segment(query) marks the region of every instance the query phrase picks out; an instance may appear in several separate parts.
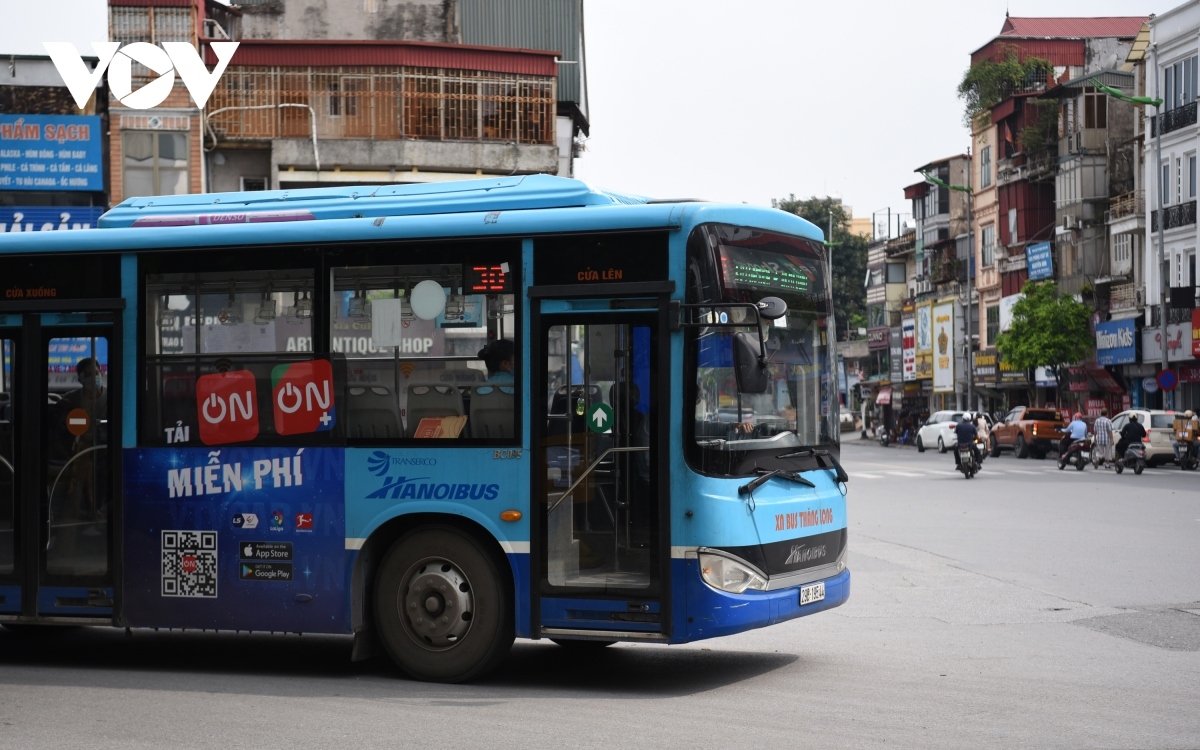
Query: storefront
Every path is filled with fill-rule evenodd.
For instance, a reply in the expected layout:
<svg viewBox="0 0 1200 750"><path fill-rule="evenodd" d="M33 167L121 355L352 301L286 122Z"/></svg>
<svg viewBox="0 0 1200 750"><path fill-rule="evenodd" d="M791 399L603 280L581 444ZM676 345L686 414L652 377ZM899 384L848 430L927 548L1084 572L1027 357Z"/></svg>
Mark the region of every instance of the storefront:
<svg viewBox="0 0 1200 750"><path fill-rule="evenodd" d="M1149 382L1161 367L1163 349L1162 332L1158 327L1143 329L1141 338L1142 344L1142 364L1154 369L1143 378L1141 406L1148 408L1163 408L1164 400L1162 391L1153 387ZM1168 365L1178 373L1182 366L1198 365L1194 332L1199 321L1193 310L1192 323L1168 324L1166 342ZM1189 383L1185 386L1180 378L1180 384L1171 394L1175 396L1174 409L1196 408L1195 388Z"/></svg>

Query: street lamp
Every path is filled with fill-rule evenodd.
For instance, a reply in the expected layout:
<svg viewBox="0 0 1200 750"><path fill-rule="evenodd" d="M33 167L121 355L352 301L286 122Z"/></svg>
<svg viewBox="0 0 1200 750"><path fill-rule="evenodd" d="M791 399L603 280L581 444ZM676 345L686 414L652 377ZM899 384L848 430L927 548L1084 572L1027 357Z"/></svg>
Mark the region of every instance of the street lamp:
<svg viewBox="0 0 1200 750"><path fill-rule="evenodd" d="M965 318L967 351L965 355L967 376L967 391L966 408L972 411L974 398L973 384L972 331L971 319L973 278L971 273L974 260L972 214L972 199L973 189L969 186L951 185L928 173L920 170L913 170L922 175L926 181L945 189L966 193L967 207L968 266L967 271L966 310ZM971 160L968 156L968 183L972 174Z"/></svg>
<svg viewBox="0 0 1200 750"><path fill-rule="evenodd" d="M1092 86L1118 100L1137 106L1154 106L1156 110L1155 121L1155 178L1158 221L1157 235L1158 243L1157 258L1160 276L1160 335L1162 343L1160 370L1168 370L1167 300L1169 293L1169 284L1167 263L1164 242L1164 226L1166 217L1163 212L1162 194L1165 182L1162 177L1161 136L1163 127L1161 106L1163 102L1162 98L1141 97L1131 96L1103 84L1096 78L1091 78L1089 82ZM1157 64L1157 44L1151 45L1153 72L1156 94L1159 86L1159 72ZM1173 394L1163 389L1163 409L1170 409L1173 405Z"/></svg>

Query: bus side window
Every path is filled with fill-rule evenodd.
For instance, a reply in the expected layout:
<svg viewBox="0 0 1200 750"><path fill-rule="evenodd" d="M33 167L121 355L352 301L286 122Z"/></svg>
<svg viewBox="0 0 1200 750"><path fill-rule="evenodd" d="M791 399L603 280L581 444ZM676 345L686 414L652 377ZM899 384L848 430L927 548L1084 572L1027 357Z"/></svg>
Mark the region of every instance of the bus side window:
<svg viewBox="0 0 1200 750"><path fill-rule="evenodd" d="M142 404L139 442L143 445L216 446L230 444L288 445L326 445L340 441L341 368L334 361L313 356L312 323L314 273L311 268L274 268L260 270L146 274L145 398Z"/></svg>
<svg viewBox="0 0 1200 750"><path fill-rule="evenodd" d="M352 443L399 440L464 439L515 440L516 408L514 371L519 349L515 340L515 295L471 287L461 255L449 263L449 250L439 253L438 262L420 264L343 266L333 268L329 323L331 350L346 359L348 398L346 435Z"/></svg>

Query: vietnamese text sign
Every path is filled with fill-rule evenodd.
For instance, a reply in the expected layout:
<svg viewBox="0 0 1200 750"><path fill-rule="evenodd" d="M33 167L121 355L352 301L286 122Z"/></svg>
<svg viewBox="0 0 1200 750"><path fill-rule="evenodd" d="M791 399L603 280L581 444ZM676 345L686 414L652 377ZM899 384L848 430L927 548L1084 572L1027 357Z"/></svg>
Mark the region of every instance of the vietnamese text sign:
<svg viewBox="0 0 1200 750"><path fill-rule="evenodd" d="M900 327L896 327L889 330L889 350L890 380L894 383L898 383L902 382L903 378L902 354L903 350L902 343L902 332Z"/></svg>
<svg viewBox="0 0 1200 750"><path fill-rule="evenodd" d="M932 309L932 330L934 351L933 386L935 392L954 392L954 304L949 302L936 305Z"/></svg>
<svg viewBox="0 0 1200 750"><path fill-rule="evenodd" d="M97 207L14 207L0 209L0 233L81 229L94 228L105 209Z"/></svg>
<svg viewBox="0 0 1200 750"><path fill-rule="evenodd" d="M1136 363L1135 328L1135 320L1123 320L1103 322L1096 325L1096 339L1097 363L1103 366Z"/></svg>
<svg viewBox="0 0 1200 750"><path fill-rule="evenodd" d="M1187 323L1169 325L1167 329L1168 362L1185 361L1192 359L1191 344L1191 325ZM1160 328L1156 326L1142 330L1142 363L1155 364L1161 363L1162 353L1162 338Z"/></svg>
<svg viewBox="0 0 1200 750"><path fill-rule="evenodd" d="M1027 246L1026 251L1027 270L1029 280L1039 280L1053 277L1053 265L1051 247L1050 242L1042 242Z"/></svg>
<svg viewBox="0 0 1200 750"><path fill-rule="evenodd" d="M101 122L98 116L0 114L0 190L65 191L83 191L100 192L104 190L101 148Z"/></svg>
<svg viewBox="0 0 1200 750"><path fill-rule="evenodd" d="M1192 353L1194 358L1200 358L1200 308L1193 309L1192 316Z"/></svg>
<svg viewBox="0 0 1200 750"><path fill-rule="evenodd" d="M914 381L916 377L915 328L915 318L909 317L902 320L902 349L903 381Z"/></svg>

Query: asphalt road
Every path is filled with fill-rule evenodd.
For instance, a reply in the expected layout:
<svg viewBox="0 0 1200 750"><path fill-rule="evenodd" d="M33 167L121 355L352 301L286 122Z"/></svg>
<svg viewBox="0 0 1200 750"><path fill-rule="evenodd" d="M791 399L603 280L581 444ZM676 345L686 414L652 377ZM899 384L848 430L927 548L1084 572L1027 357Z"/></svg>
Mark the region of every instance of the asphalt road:
<svg viewBox="0 0 1200 750"><path fill-rule="evenodd" d="M1056 470L1052 461L988 459L980 476L968 482L953 472L952 456L865 444L847 444L843 460L850 473L852 599L838 610L751 633L679 647L620 645L593 656L576 656L548 643L519 642L499 672L476 684L451 686L410 683L383 662L350 664L347 638L179 634L88 629L32 637L0 632L0 748L211 747L529 748L534 747L943 747L1198 748L1200 742L1200 476L1165 467L1140 476Z"/></svg>

